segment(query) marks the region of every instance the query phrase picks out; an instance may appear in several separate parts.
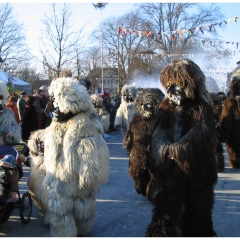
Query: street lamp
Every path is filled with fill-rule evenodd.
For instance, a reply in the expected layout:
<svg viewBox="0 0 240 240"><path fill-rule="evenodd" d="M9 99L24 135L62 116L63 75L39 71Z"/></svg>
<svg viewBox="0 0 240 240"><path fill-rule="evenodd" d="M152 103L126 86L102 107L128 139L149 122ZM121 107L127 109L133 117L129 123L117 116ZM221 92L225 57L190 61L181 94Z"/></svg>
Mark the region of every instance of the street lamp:
<svg viewBox="0 0 240 240"><path fill-rule="evenodd" d="M102 19L102 9L108 4L106 3L97 3L92 5L96 8L94 9L100 9L101 11L101 60L102 76L102 93L104 93L104 84L103 69L103 34Z"/></svg>

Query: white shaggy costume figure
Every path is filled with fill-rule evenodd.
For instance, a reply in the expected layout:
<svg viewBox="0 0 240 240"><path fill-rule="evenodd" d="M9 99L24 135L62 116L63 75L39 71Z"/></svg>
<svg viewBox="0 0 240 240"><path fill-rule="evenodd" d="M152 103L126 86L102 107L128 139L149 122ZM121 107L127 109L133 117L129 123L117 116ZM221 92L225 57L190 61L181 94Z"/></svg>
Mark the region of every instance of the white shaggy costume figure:
<svg viewBox="0 0 240 240"><path fill-rule="evenodd" d="M71 78L58 78L52 82L49 88L49 93L52 94L53 104L55 107L55 116L50 126L43 130L38 130L31 135L28 145L30 149L30 155L32 156L31 169L28 185L36 205L41 213L45 215L45 223L50 223L51 236L62 237L74 237L84 235L90 231L93 225L95 217L96 195L100 185L107 182L108 178L109 164L109 150L103 138L103 128L95 113L91 99L85 87L80 85L77 81Z"/></svg>
<svg viewBox="0 0 240 240"><path fill-rule="evenodd" d="M124 136L128 128L129 124L132 119L138 112L135 101L137 90L133 85L124 85L121 91L121 103L117 111L114 123L114 127L119 128L120 126L123 136Z"/></svg>
<svg viewBox="0 0 240 240"><path fill-rule="evenodd" d="M12 110L6 107L5 104L7 101L8 97L8 93L6 84L4 81L0 81L0 95L3 99L0 100L0 136L4 142L9 144L14 143L19 143L21 140L21 128L17 123L15 116Z"/></svg>
<svg viewBox="0 0 240 240"><path fill-rule="evenodd" d="M110 123L110 115L103 107L103 99L96 94L92 94L91 96L92 102L94 106L94 110L97 115L99 118L103 126L104 133L106 133L108 131Z"/></svg>

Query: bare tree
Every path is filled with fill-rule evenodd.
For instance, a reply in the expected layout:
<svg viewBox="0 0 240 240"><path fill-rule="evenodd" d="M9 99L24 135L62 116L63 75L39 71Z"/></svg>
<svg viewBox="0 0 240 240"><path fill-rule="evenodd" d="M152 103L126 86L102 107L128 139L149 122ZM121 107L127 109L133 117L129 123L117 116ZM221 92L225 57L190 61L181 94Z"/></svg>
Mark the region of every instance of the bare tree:
<svg viewBox="0 0 240 240"><path fill-rule="evenodd" d="M180 54L203 53L207 56L207 63L214 60L213 55L216 61L225 56L224 51L218 44L212 44L219 39L218 33L215 30L215 25L222 21L224 16L221 12L219 7L212 3L208 8L196 3L145 3L143 4L138 4L139 15L142 21L142 24L146 31L150 31L156 36L152 35L153 43L153 47L160 49L162 54L159 60L163 62L168 63L173 57L169 57L167 56L175 54L178 59ZM207 28L204 26L210 26Z"/></svg>
<svg viewBox="0 0 240 240"><path fill-rule="evenodd" d="M146 3L142 4L135 4L138 8L118 18L109 18L103 22L104 59L104 66L110 65L109 56L112 55L112 62L117 63L119 71L119 79L121 82L121 86L136 76L136 73L150 75L158 74L172 59L190 56L187 54L195 54L194 62L197 59L196 55L201 54L201 59L204 52L204 59L205 63L209 64L215 60L224 59L228 57L225 53L223 48L213 42L219 40L218 34L215 30L215 25L224 19L219 7L214 4L207 8L200 4L192 3ZM99 33L96 29L92 34L93 40L99 39ZM202 26L209 26L209 28L205 28L203 33Z"/></svg>
<svg viewBox="0 0 240 240"><path fill-rule="evenodd" d="M82 37L79 37L75 43L75 45L73 46L75 58L73 59L72 64L71 62L73 76L79 80L83 79L86 75L84 64L84 59L85 61L84 54L85 44L80 41L81 39L82 41Z"/></svg>
<svg viewBox="0 0 240 240"><path fill-rule="evenodd" d="M43 74L37 72L35 68L25 67L20 68L16 69L15 74L15 76L27 82L32 83L36 82L37 81L45 79L43 78Z"/></svg>
<svg viewBox="0 0 240 240"><path fill-rule="evenodd" d="M42 62L44 69L50 80L54 78L58 77L62 69L69 68L72 62L72 60L76 58L77 54L75 50L75 46L81 37L81 33L84 27L83 27L78 31L74 32L71 17L72 14L70 8L69 4L64 4L61 9L59 14L56 8L56 4L52 4L52 8L50 13L45 15L42 21L45 29L41 32L41 36L40 51L42 58Z"/></svg>
<svg viewBox="0 0 240 240"><path fill-rule="evenodd" d="M23 28L21 23L20 25L16 19L15 19L12 7L8 4L0 4L0 61L0 68L8 72L13 73L15 68L28 64L29 56L27 47L25 41L25 37L23 33Z"/></svg>
<svg viewBox="0 0 240 240"><path fill-rule="evenodd" d="M138 24L140 24L137 12L132 11L132 12L126 14L122 16L118 19L114 17L109 18L103 22L103 31L104 53L104 66L107 67L113 65L117 65L119 69L119 73L120 87L130 79L132 74L132 68L128 66L130 66L133 60L132 55L136 54L142 50L141 42L142 38L138 36L129 34L123 37L119 32L119 26L127 28L137 29L141 26ZM96 41L96 39L99 39L99 33L96 29L92 34L92 38Z"/></svg>
<svg viewBox="0 0 240 240"><path fill-rule="evenodd" d="M91 82L91 86L92 92L96 87L97 89L97 82L96 78L100 76L101 76L101 55L100 48L96 46L97 47L91 47L85 50L84 54L84 58L82 62L82 70L84 75L88 77Z"/></svg>

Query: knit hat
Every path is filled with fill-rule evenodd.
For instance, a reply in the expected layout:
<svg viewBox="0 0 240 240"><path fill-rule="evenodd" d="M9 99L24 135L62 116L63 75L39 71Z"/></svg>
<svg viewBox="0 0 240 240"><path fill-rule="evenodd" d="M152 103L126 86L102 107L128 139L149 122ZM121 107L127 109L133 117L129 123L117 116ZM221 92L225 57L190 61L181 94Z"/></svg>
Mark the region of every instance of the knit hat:
<svg viewBox="0 0 240 240"><path fill-rule="evenodd" d="M0 160L1 162L9 165L9 168L13 168L16 167L16 158L12 155L5 155L4 158L3 158Z"/></svg>
<svg viewBox="0 0 240 240"><path fill-rule="evenodd" d="M19 94L21 95L23 95L21 96L28 94L24 91L23 91Z"/></svg>
<svg viewBox="0 0 240 240"><path fill-rule="evenodd" d="M106 97L109 95L108 93L104 91L103 96Z"/></svg>

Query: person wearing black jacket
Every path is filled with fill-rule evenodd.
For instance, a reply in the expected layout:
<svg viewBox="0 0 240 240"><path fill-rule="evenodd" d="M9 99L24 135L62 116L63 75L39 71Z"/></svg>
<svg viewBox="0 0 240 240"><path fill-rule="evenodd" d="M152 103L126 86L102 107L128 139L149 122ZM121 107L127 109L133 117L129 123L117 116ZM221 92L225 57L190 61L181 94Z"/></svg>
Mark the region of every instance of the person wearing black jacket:
<svg viewBox="0 0 240 240"><path fill-rule="evenodd" d="M36 96L29 95L27 98L26 103L26 107L22 122L22 139L25 143L28 140L32 132L41 128L39 119L40 119L41 116L40 115L36 110L35 104L36 102Z"/></svg>
<svg viewBox="0 0 240 240"><path fill-rule="evenodd" d="M114 124L116 113L117 110L115 106L111 104L111 100L110 95L106 92L104 92L104 93L100 95L103 99L103 106L106 111L110 114L110 123L108 132L114 132L118 130L114 128Z"/></svg>

